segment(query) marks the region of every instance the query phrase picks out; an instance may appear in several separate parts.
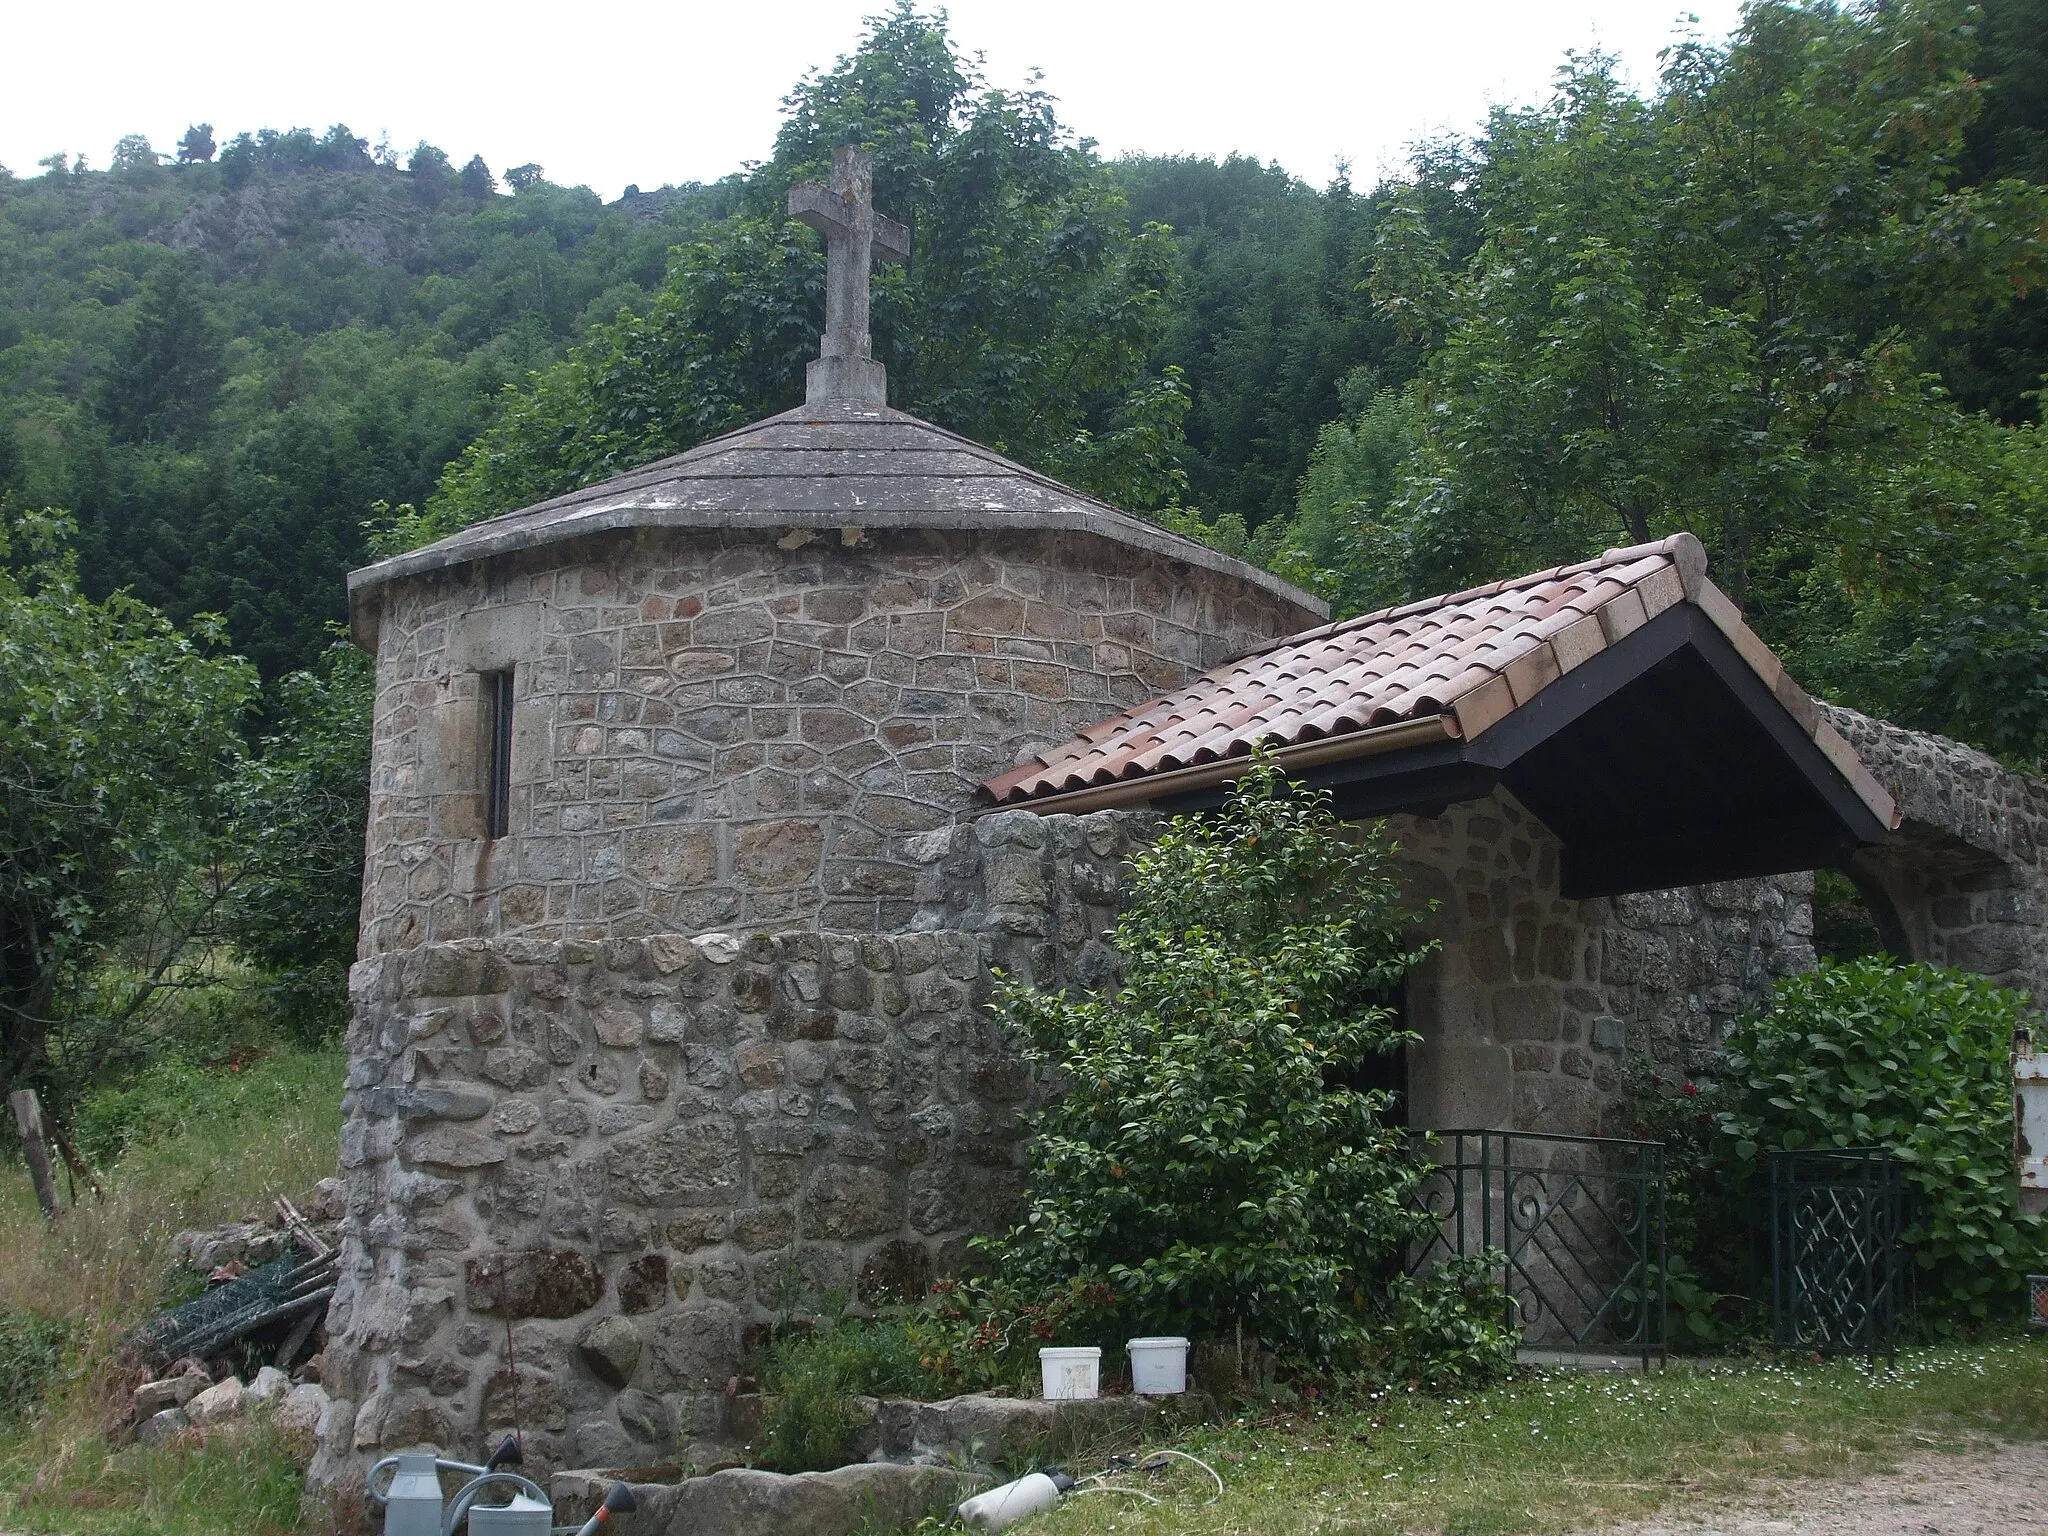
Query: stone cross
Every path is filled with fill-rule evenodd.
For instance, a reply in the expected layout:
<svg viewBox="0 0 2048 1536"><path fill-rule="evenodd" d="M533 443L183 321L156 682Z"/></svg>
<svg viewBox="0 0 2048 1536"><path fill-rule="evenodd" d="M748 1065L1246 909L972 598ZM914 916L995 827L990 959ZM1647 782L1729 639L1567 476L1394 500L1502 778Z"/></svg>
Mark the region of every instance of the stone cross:
<svg viewBox="0 0 2048 1536"><path fill-rule="evenodd" d="M899 262L908 260L911 234L906 227L875 212L872 199L872 166L869 152L857 146L841 145L834 150L830 184L805 183L789 190L788 214L821 232L827 240L827 315L819 358L808 365L807 402L848 401L886 405L886 371L873 357L870 329L870 264L873 257Z"/></svg>

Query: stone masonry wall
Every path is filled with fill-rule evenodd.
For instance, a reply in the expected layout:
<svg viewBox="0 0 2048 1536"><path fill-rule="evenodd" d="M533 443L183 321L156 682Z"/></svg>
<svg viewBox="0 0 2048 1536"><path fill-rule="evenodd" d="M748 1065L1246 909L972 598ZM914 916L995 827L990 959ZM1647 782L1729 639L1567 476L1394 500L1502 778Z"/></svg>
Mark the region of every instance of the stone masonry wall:
<svg viewBox="0 0 2048 1536"><path fill-rule="evenodd" d="M847 529L826 536L645 528L393 583L381 601L367 876L342 1148L349 1200L327 1370L338 1403L313 1473L320 1483L399 1445L477 1448L511 1413L508 1341L537 1464L631 1460L713 1430L746 1331L793 1295L888 1286L913 1292L1015 1202L1029 1072L985 1012L992 968L1053 981L1101 979L1127 835L1122 818L999 818L957 826L980 781L1109 714L1318 615L1258 585L1078 534ZM484 837L490 674L512 674L511 787L507 835Z"/></svg>
<svg viewBox="0 0 2048 1536"><path fill-rule="evenodd" d="M1676 1078L1705 1071L1734 1017L1767 995L1773 979L1813 965L1811 875L1796 875L1568 902L1558 894L1559 845L1552 834L1503 790L1486 800L1453 807L1437 818L1398 817L1390 822L1414 898L1437 904L1426 930L1441 947L1409 980L1408 1021L1424 1038L1410 1053L1411 1113L1415 1124L1439 1129L1493 1127L1572 1134L1616 1134L1623 1097L1621 1062L1634 1053Z"/></svg>
<svg viewBox="0 0 2048 1536"><path fill-rule="evenodd" d="M1907 958L1957 966L2048 999L2048 786L1948 738L1911 731L1840 708L1830 708L1829 716L1899 803L1902 824L1887 845L1858 854L1850 869L1872 904L1886 942Z"/></svg>
<svg viewBox="0 0 2048 1536"><path fill-rule="evenodd" d="M1121 901L1128 859L1155 825L1144 812L1042 818L1019 810L933 830L908 842L917 908L898 934L737 933L584 939L464 939L358 963L343 1146L346 1262L330 1324L328 1379L337 1400L315 1479L403 1445L480 1449L511 1420L508 1324L529 1456L541 1466L644 1463L721 1429L725 1385L753 1327L794 1296L915 1290L959 1262L965 1237L1006 1220L1022 1194L1020 1121L1036 1090L1026 1064L986 1014L992 968L1049 986L1111 982L1116 958L1102 940ZM1417 897L1440 902L1429 925L1444 947L1411 985L1416 1123L1595 1132L1618 1099L1620 1053L1634 1047L1685 1072L1704 1062L1726 1020L1782 970L1810 962L1800 881L1757 881L1606 902L1566 903L1555 895L1556 843L1509 796L1394 825Z"/></svg>
<svg viewBox="0 0 2048 1536"><path fill-rule="evenodd" d="M1035 1092L1031 1073L986 1012L993 968L1048 984L1106 980L1113 960L1099 937L1113 919L1124 865L1147 819L1111 813L1078 818L1009 813L915 838L907 851L928 902L898 934L745 933L580 939L463 939L357 963L342 1153L348 1208L326 1376L337 1403L314 1473L320 1483L397 1446L425 1444L475 1451L510 1422L509 1325L529 1460L547 1466L648 1463L720 1428L726 1379L739 1365L748 1330L791 1299L830 1292L920 1294L932 1276L957 1266L966 1236L998 1226L1021 1196L1021 1113Z"/></svg>
<svg viewBox="0 0 2048 1536"><path fill-rule="evenodd" d="M1252 584L1077 535L866 533L851 529L827 539L658 530L586 540L566 567L560 547L394 585L381 620L362 953L376 956L485 935L594 940L739 926L885 933L912 918L918 869L907 843L968 809L975 786L1018 760L1249 646L1314 621L1315 614ZM509 836L483 840L485 674L511 669L515 694Z"/></svg>
<svg viewBox="0 0 2048 1536"><path fill-rule="evenodd" d="M577 570L511 568L408 588L385 608L364 956L356 967L342 1154L349 1204L326 1374L336 1403L313 1473L323 1483L398 1447L432 1445L477 1455L518 1406L536 1466L649 1463L722 1428L723 1387L755 1326L795 1296L916 1291L1016 1208L1032 1074L986 1013L994 969L1045 985L1106 985L1117 972L1107 944L1133 852L1156 826L1147 813L962 815L973 782L1288 619L1220 589L1180 594L1137 571L1076 577L1058 541L1016 539L965 555L912 536L887 545L742 546L707 535L644 534ZM1707 1068L1729 1022L1780 977L1814 963L1808 875L1579 902L1559 896L1557 841L1506 793L1391 827L1441 950L1410 981L1412 1119L1419 1125L1611 1132L1628 1052L1685 1075ZM2040 849L2048 794L1959 747L1853 719L1844 727L1907 808L1900 841L1860 866L1929 953L2028 984L2042 971ZM479 841L476 688L480 673L510 666L517 685L513 835Z"/></svg>

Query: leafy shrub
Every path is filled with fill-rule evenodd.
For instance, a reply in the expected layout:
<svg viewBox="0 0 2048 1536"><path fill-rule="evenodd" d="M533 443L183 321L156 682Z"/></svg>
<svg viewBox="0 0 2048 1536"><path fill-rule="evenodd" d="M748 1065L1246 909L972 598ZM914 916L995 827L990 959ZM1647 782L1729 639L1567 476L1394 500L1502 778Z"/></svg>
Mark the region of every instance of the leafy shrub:
<svg viewBox="0 0 2048 1536"><path fill-rule="evenodd" d="M1400 1273L1389 1287L1390 1328L1384 1358L1386 1376L1413 1382L1431 1390L1472 1389L1504 1378L1514 1371L1521 1334L1511 1304L1492 1277L1505 1259L1497 1250L1482 1254L1455 1255L1422 1279Z"/></svg>
<svg viewBox="0 0 2048 1536"><path fill-rule="evenodd" d="M2014 1032L2033 1018L2027 997L1957 970L1863 959L1829 964L1778 984L1770 1008L1745 1018L1728 1037L1723 1109L1716 1116L1739 1165L1755 1168L1772 1149L1880 1147L1896 1155L1917 1198L1903 1238L1916 1260L1922 1316L1939 1329L2010 1314L2026 1272L2043 1257L2043 1223L2018 1210L2009 1050Z"/></svg>
<svg viewBox="0 0 2048 1536"><path fill-rule="evenodd" d="M1747 1165L1731 1168L1730 1142L1720 1129L1716 1112L1722 1093L1717 1082L1668 1077L1646 1058L1633 1057L1623 1066L1623 1081L1628 1109L1624 1130L1629 1137L1662 1143L1664 1150L1667 1259L1660 1277L1672 1349L1717 1351L1768 1328L1768 1309L1756 1298L1768 1296L1768 1279L1757 1269L1758 1229L1753 1192L1748 1186Z"/></svg>
<svg viewBox="0 0 2048 1536"><path fill-rule="evenodd" d="M1116 1295L1106 1284L1077 1279L1047 1291L1028 1292L999 1278L983 1276L941 1280L910 1322L911 1335L918 1347L920 1369L945 1393L1007 1389L1029 1395L1039 1390L1038 1348L1055 1340L1106 1337L1100 1325L1113 1321Z"/></svg>
<svg viewBox="0 0 2048 1536"><path fill-rule="evenodd" d="M28 1310L0 1308L0 1425L35 1408L58 1376L71 1334L70 1326Z"/></svg>
<svg viewBox="0 0 2048 1536"><path fill-rule="evenodd" d="M783 1322L751 1365L770 1401L764 1422L761 1464L783 1471L827 1469L846 1463L862 1420L853 1401L856 1396L913 1396L931 1401L972 1391L1006 1391L1028 1396L1038 1393L1038 1347L1109 1316L1109 1289L1074 1283L1036 1301L1002 1280L983 1276L941 1280L917 1306L893 1308L871 1319L847 1316L843 1296L826 1297L823 1309L830 1321L806 1328Z"/></svg>
<svg viewBox="0 0 2048 1536"><path fill-rule="evenodd" d="M1288 1358L1331 1365L1366 1348L1381 1277L1392 1274L1418 1222L1409 1197L1418 1175L1401 1132L1385 1123L1388 1094L1347 1086L1371 1058L1409 1040L1385 1002L1423 952L1407 935L1419 916L1403 905L1383 831L1339 824L1325 794L1305 792L1262 759L1237 783L1219 814L1174 820L1136 862L1130 899L1113 936L1124 963L1121 989L1078 997L1006 983L995 1005L1063 1090L1034 1120L1025 1223L985 1245L998 1276L1044 1302L1073 1287L1105 1287L1118 1320L1143 1331L1221 1333L1240 1325Z"/></svg>
<svg viewBox="0 0 2048 1536"><path fill-rule="evenodd" d="M764 1442L758 1459L762 1466L785 1473L833 1469L850 1460L853 1438L860 1422L852 1398L836 1370L833 1358L826 1351L807 1349L794 1340L771 1372L763 1378L764 1389L772 1394L763 1425Z"/></svg>
<svg viewBox="0 0 2048 1536"><path fill-rule="evenodd" d="M857 1396L914 1395L926 1388L931 1380L920 1363L921 1346L901 1318L866 1321L842 1315L829 1325L805 1331L783 1331L766 1345L755 1365L764 1392L773 1396L763 1427L762 1465L786 1472L829 1469L845 1464L852 1452L853 1437L863 1421L853 1400Z"/></svg>

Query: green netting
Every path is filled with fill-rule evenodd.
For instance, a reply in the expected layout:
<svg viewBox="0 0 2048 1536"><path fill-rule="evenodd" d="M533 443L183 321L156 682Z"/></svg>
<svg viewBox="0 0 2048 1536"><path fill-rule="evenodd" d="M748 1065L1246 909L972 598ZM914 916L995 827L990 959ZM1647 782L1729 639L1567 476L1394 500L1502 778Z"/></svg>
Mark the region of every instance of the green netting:
<svg viewBox="0 0 2048 1536"><path fill-rule="evenodd" d="M191 1351L194 1345L212 1348L236 1336L237 1326L252 1324L306 1287L297 1272L310 1268L314 1257L294 1247L281 1257L224 1284L213 1287L194 1300L158 1314L138 1329L133 1342L148 1355L172 1359Z"/></svg>

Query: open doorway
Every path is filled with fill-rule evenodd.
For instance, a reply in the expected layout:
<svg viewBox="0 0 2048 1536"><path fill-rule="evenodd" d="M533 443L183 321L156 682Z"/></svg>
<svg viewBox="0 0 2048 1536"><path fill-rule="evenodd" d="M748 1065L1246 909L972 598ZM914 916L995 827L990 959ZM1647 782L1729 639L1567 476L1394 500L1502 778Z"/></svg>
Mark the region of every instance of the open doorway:
<svg viewBox="0 0 2048 1536"><path fill-rule="evenodd" d="M1895 945L1886 942L1873 906L1855 880L1839 869L1816 870L1813 909L1815 950L1822 960L1847 961L1888 953L1899 957Z"/></svg>

